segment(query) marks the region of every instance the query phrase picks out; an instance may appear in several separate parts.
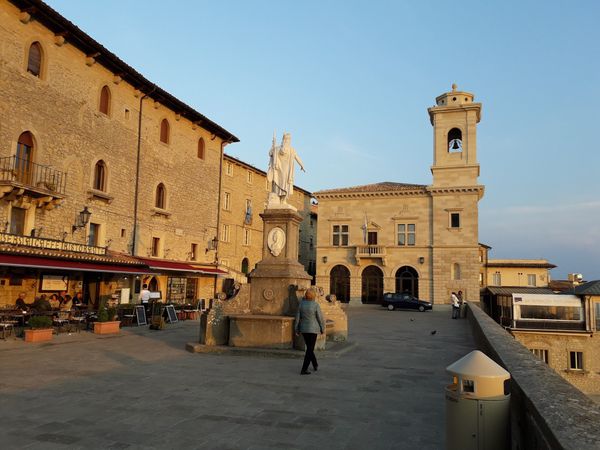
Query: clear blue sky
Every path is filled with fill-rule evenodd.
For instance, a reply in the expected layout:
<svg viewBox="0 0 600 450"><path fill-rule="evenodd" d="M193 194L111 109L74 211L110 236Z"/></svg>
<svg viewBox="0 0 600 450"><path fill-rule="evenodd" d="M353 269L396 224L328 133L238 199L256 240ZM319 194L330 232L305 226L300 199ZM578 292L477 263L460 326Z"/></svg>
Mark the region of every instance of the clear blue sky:
<svg viewBox="0 0 600 450"><path fill-rule="evenodd" d="M431 180L432 132L426 110L455 81L460 89L473 92L484 107L477 137L482 182L487 192L480 204L480 241L493 246L491 258L546 258L560 267L553 271L553 278L564 278L568 272L583 272L585 279L600 279L600 147L598 143L600 90L600 2L516 1L489 2L311 1L102 1L48 0L49 4L151 80L237 135L242 142L228 146L226 152L264 169L273 131L291 131L293 144L305 163L307 174L299 173L296 183L309 191L383 181L429 184Z"/></svg>

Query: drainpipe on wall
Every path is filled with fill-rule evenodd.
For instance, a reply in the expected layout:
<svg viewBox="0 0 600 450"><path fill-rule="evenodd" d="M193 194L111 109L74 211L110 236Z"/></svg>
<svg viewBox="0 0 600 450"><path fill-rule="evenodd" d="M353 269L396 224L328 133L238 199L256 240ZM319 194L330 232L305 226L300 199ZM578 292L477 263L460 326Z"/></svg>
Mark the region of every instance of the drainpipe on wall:
<svg viewBox="0 0 600 450"><path fill-rule="evenodd" d="M131 253L134 257L137 253L137 247L138 241L137 237L138 229L138 203L139 183L140 173L141 141L143 100L155 91L156 87L152 87L154 88L148 93L141 96L139 104L138 125L137 155L136 162L135 190L134 191L134 210L133 217L134 221L133 226Z"/></svg>
<svg viewBox="0 0 600 450"><path fill-rule="evenodd" d="M214 262L215 264L215 268L218 268L218 264L219 258L218 258L220 225L221 209L222 187L222 174L224 154L224 150L225 146L231 143L231 137L226 141L222 141L220 151L219 178L219 185L218 194L217 209L216 242ZM215 274L214 281L213 290L214 296L216 299L217 289L217 274Z"/></svg>

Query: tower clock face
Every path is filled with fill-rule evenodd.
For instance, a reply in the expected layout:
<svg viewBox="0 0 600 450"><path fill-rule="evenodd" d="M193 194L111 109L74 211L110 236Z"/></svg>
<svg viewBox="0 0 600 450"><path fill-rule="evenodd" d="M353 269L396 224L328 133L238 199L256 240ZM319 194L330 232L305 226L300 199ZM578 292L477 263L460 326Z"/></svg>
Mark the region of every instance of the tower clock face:
<svg viewBox="0 0 600 450"><path fill-rule="evenodd" d="M448 146L448 151L451 152L460 152L463 150L462 145L462 141L459 139L451 139Z"/></svg>

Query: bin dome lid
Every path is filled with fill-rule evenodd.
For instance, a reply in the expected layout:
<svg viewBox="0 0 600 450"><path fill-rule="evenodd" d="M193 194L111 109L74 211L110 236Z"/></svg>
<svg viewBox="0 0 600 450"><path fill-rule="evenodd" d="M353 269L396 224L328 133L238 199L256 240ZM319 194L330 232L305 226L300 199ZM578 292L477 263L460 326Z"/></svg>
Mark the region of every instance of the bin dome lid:
<svg viewBox="0 0 600 450"><path fill-rule="evenodd" d="M474 350L447 367L446 371L452 374L471 378L494 378L509 379L511 375L507 371L482 352L478 350Z"/></svg>

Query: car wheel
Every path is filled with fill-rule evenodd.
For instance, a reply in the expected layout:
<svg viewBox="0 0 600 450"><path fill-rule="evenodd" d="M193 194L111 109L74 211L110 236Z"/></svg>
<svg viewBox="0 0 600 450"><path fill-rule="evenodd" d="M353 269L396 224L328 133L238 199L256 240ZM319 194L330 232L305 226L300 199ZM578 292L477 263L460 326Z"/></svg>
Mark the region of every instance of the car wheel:
<svg viewBox="0 0 600 450"><path fill-rule="evenodd" d="M419 309L420 312L424 312L425 311L425 307L422 305L420 305L418 309Z"/></svg>
<svg viewBox="0 0 600 450"><path fill-rule="evenodd" d="M389 309L387 310L393 311L394 309L394 305L390 304L389 304L387 308Z"/></svg>

